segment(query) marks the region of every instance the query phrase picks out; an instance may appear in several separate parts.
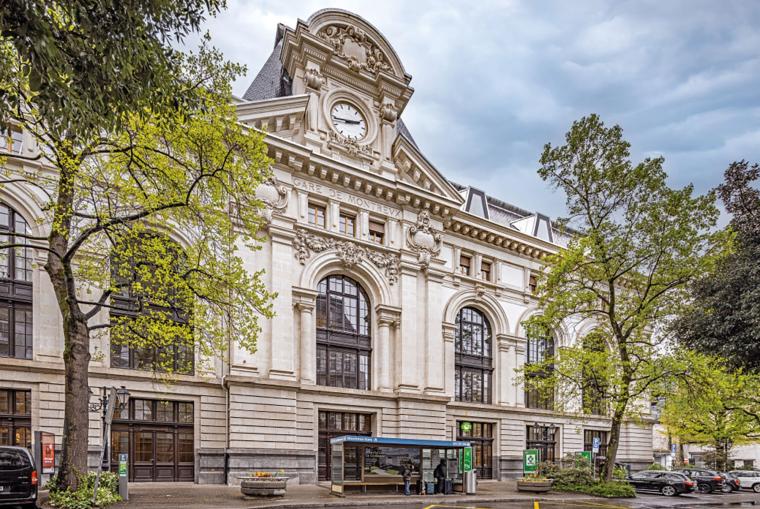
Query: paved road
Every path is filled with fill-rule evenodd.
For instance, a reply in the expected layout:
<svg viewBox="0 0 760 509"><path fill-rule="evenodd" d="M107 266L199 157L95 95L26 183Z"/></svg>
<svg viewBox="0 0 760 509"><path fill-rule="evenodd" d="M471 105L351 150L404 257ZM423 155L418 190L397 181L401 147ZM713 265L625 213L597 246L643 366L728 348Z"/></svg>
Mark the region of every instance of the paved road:
<svg viewBox="0 0 760 509"><path fill-rule="evenodd" d="M602 499L593 501L540 502L537 509L693 509L705 509L755 507L760 509L760 495L748 493L730 495L687 495L676 497L667 497L656 495L638 494L636 499L606 501ZM427 505L423 506L411 504L407 506L395 506L394 509L535 509L533 502L527 501L515 502L470 504L464 503L448 504L443 501L439 504ZM364 509L388 509L388 507L377 506Z"/></svg>

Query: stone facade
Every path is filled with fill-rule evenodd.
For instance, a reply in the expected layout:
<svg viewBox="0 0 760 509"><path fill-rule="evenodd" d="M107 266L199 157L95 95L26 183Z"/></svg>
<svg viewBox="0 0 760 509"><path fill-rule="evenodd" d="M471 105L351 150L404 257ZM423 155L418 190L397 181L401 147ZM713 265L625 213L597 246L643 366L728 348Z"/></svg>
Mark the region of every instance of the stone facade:
<svg viewBox="0 0 760 509"><path fill-rule="evenodd" d="M526 362L526 337L520 323L538 310L531 292L532 274L540 269L543 257L561 248L564 238L544 215L533 214L447 180L421 152L400 118L412 94L411 79L392 47L372 25L354 14L329 8L292 27L278 26L274 52L237 106L241 123L265 131L274 177L259 190L266 207L268 238L260 251L242 251L250 270L265 269L268 286L278 293L275 318L264 324L256 353L233 348L227 362L218 362L216 372L182 376L169 386L155 382L150 373L110 367L107 339L93 341L92 386L126 385L133 397L192 402L196 482L235 483L238 473L280 468L303 484L317 481L319 411L353 412L370 415L373 436L455 439L459 420L493 425L493 477L504 478L519 474L528 425L556 427L558 456L584 449L584 430L608 430L609 419L526 408L525 394L514 371ZM317 286L327 275L348 275L362 287L369 299L371 350L368 390L317 385ZM44 252L38 250L33 281L33 360L0 358L0 388L32 390L31 428L53 432L60 443L63 421L62 334L52 289L43 269ZM493 377L490 403L456 402L454 385L456 317L463 307L475 308L487 318L492 334ZM652 463L651 425L626 425L618 460L640 465ZM0 199L24 216L34 229L46 229L36 221L43 216L33 190L10 186L0 189ZM364 123L365 134L357 139L341 135L331 112L336 103L352 105ZM569 322L554 334L558 345L578 341L594 324ZM94 462L100 446L99 414L91 413L91 445ZM316 205L325 211L324 227L309 222L309 207ZM9 160L9 170L47 171L34 163ZM341 215L352 218L355 232L341 232ZM383 232L380 242L372 228L380 224ZM34 151L32 139L24 149Z"/></svg>

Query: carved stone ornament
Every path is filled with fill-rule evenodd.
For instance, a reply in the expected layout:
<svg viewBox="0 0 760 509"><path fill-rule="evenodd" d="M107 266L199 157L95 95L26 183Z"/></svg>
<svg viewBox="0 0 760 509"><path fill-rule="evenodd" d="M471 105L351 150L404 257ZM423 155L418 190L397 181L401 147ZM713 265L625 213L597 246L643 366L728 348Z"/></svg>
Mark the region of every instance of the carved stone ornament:
<svg viewBox="0 0 760 509"><path fill-rule="evenodd" d="M363 69L376 73L381 70L392 71L387 58L381 49L371 41L364 31L349 25L340 26L336 25L329 25L319 31L318 36L332 45L336 54L347 61L350 69L356 72Z"/></svg>
<svg viewBox="0 0 760 509"><path fill-rule="evenodd" d="M398 113L392 104L386 103L381 106L380 111L381 117L385 122L393 123L397 119Z"/></svg>
<svg viewBox="0 0 760 509"><path fill-rule="evenodd" d="M441 246L441 233L434 229L430 224L430 216L428 210L423 210L418 216L416 225L410 227L407 233L407 242L410 249L418 253L418 260L424 270L428 267L433 256L437 256L440 252Z"/></svg>
<svg viewBox="0 0 760 509"><path fill-rule="evenodd" d="M305 75L305 82L307 87L318 91L325 84L326 80L316 69L311 68L306 70Z"/></svg>
<svg viewBox="0 0 760 509"><path fill-rule="evenodd" d="M349 241L338 240L313 234L301 229L297 229L293 245L295 252L295 256L301 264L305 264L306 260L310 257L312 252L317 253L333 249L346 268L350 268L367 261L384 270L390 286L398 281L400 270L400 260L398 256L373 250Z"/></svg>
<svg viewBox="0 0 760 509"><path fill-rule="evenodd" d="M357 143L357 141L344 137L339 134L329 130L329 145L340 148L350 155L354 157L361 155L369 157L372 157L372 150L370 146Z"/></svg>
<svg viewBox="0 0 760 509"><path fill-rule="evenodd" d="M266 220L267 224L271 223L272 217L274 211L280 212L284 211L287 206L289 195L287 188L279 184L275 176L273 175L256 188L255 197L260 200L265 204L265 208L261 211L262 217Z"/></svg>

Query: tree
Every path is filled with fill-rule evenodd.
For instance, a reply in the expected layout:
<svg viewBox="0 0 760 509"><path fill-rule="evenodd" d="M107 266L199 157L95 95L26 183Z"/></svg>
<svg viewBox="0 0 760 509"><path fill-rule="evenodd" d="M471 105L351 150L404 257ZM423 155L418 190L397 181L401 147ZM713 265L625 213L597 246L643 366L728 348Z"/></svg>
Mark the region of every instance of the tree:
<svg viewBox="0 0 760 509"><path fill-rule="evenodd" d="M729 468L730 451L736 445L751 441L760 437L760 421L738 408L736 403L760 393L760 376L729 370L723 358L708 356L693 352L686 352L684 360L689 366L682 376L675 378L671 390L667 393L661 419L670 434L679 438L680 444L689 443L705 444L712 447L714 451L716 469L723 471Z"/></svg>
<svg viewBox="0 0 760 509"><path fill-rule="evenodd" d="M585 390L601 391L610 408L611 420L605 475L608 480L612 477L623 421L647 412L649 405L640 403L661 382L681 368L668 357L659 354L667 337L657 331L658 324L672 314L684 298L688 284L708 270L721 247L720 237L710 232L718 217L713 195L693 196L692 186L674 190L667 186L662 158L647 159L635 165L630 161L629 143L624 140L620 126L607 128L595 114L574 122L563 146L545 145L538 174L554 187L564 191L570 216L563 222L572 226L570 244L548 260L536 291L542 314L534 315L526 325L529 336L544 336L564 323L571 326L585 320L596 325L596 334L604 337L608 348L584 349L581 344L566 346L545 362L554 365L549 377L526 377L526 383L532 383L541 389L554 391L557 404L566 408ZM546 369L539 364L525 369ZM593 387L587 387L590 380L595 380Z"/></svg>
<svg viewBox="0 0 760 509"><path fill-rule="evenodd" d="M741 161L732 163L725 172L724 183L718 187L718 193L732 218L729 228L735 235L734 250L718 263L712 272L694 282L689 306L674 323L674 332L685 345L691 348L720 355L727 359L733 366L760 372L760 192L753 186L760 177L760 165Z"/></svg>
<svg viewBox="0 0 760 509"><path fill-rule="evenodd" d="M256 249L262 219L255 189L268 175L269 160L262 137L238 124L229 85L242 67L222 61L220 54L204 45L198 53L179 58L180 79L199 107L185 114L145 109L139 114L127 114L121 128L85 135L51 129L35 101L25 101L32 93L27 73L7 72L4 89L18 92L12 100L23 106L7 113L11 120L31 133L42 148L42 157L57 170L53 179L48 172L3 172L0 185L28 187L43 201L49 230L45 235L19 234L1 244L0 249L12 249L30 244L48 253L45 267L61 310L64 337L65 403L63 447L59 478L64 486L77 486L77 476L87 469L88 419L88 373L91 334L109 332L113 344L155 352L155 370L168 374L183 367L167 362L161 353L175 349L199 353L200 359L226 350L233 340L248 350L254 351L261 317L272 317L271 299L275 296L266 290L260 272L248 273L238 251L245 246ZM6 42L0 48L8 54L16 50ZM177 233L183 242L170 240Z"/></svg>
<svg viewBox="0 0 760 509"><path fill-rule="evenodd" d="M154 0L149 2L137 0L5 0L0 11L0 42L8 42L13 50L0 55L0 82L12 86L13 80L3 79L2 74L12 71L22 73L26 86L23 91L0 88L0 125L7 119L7 113L29 104L35 107L38 118L45 119L49 131L84 134L108 130L149 107L153 111L172 112L196 106L193 95L184 94L179 65L181 53L171 46L189 34L197 31L207 15L216 15L224 6L224 0ZM8 58L20 60L20 65L9 62Z"/></svg>

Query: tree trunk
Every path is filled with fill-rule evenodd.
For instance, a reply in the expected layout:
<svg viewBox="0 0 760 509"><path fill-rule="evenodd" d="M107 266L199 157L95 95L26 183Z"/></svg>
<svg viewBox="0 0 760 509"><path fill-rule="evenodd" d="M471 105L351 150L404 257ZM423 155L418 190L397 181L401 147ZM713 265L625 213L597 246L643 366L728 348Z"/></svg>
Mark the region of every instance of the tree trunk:
<svg viewBox="0 0 760 509"><path fill-rule="evenodd" d="M49 251L45 268L50 278L62 316L64 340L63 356L65 375L64 424L62 446L62 455L58 477L60 487L75 489L78 485L78 477L86 472L88 466L89 392L88 373L90 357L89 340L89 330L86 317L81 310L77 299L75 279L72 269L71 259L67 256L73 210L74 182L79 163L77 159L72 157L69 166L62 167L59 174L58 195L54 211L53 224L48 240Z"/></svg>
<svg viewBox="0 0 760 509"><path fill-rule="evenodd" d="M607 449L607 456L604 473L604 479L608 481L612 480L614 472L616 458L620 440L620 432L624 414L624 412L619 409L623 405L618 405L613 415L611 424L610 437Z"/></svg>

